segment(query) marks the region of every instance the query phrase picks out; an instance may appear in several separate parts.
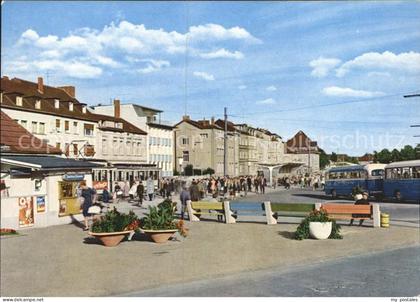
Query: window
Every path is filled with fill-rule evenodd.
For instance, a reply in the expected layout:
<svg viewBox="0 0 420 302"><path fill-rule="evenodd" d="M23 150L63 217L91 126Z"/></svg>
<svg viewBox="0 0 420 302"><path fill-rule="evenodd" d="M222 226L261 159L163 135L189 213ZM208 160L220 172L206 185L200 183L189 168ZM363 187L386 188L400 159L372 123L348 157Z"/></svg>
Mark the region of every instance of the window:
<svg viewBox="0 0 420 302"><path fill-rule="evenodd" d="M32 128L32 133L37 133L37 129L38 131L37 126L37 122L32 122L32 126L31 130Z"/></svg>
<svg viewBox="0 0 420 302"><path fill-rule="evenodd" d="M91 124L84 124L84 135L87 136L93 136L93 134L94 126Z"/></svg>
<svg viewBox="0 0 420 302"><path fill-rule="evenodd" d="M124 153L124 149L123 151L124 147L124 141L122 140L120 140L119 145L119 155L123 155Z"/></svg>
<svg viewBox="0 0 420 302"><path fill-rule="evenodd" d="M58 119L56 119L56 131L59 132L61 131L61 121Z"/></svg>
<svg viewBox="0 0 420 302"><path fill-rule="evenodd" d="M54 107L57 109L59 109L59 105L60 101L57 99L55 99L54 102Z"/></svg>
<svg viewBox="0 0 420 302"><path fill-rule="evenodd" d="M69 154L70 151L69 150L69 145L67 142L65 145L65 154L68 158Z"/></svg>
<svg viewBox="0 0 420 302"><path fill-rule="evenodd" d="M141 143L139 143L141 142L137 143L137 154L140 155L142 151L141 147Z"/></svg>
<svg viewBox="0 0 420 302"><path fill-rule="evenodd" d="M41 134L45 134L45 123L41 122L39 124L38 133Z"/></svg>
<svg viewBox="0 0 420 302"><path fill-rule="evenodd" d="M23 126L26 130L27 128L27 121L25 120L21 120L21 123L20 121L22 128Z"/></svg>
<svg viewBox="0 0 420 302"><path fill-rule="evenodd" d="M103 154L107 154L108 152L108 150L107 139L102 139L102 152Z"/></svg>
<svg viewBox="0 0 420 302"><path fill-rule="evenodd" d="M371 175L372 176L383 176L384 174L384 170L380 169L374 169L376 170L372 170Z"/></svg>
<svg viewBox="0 0 420 302"><path fill-rule="evenodd" d="M73 111L74 106L72 102L69 102L69 111Z"/></svg>
<svg viewBox="0 0 420 302"><path fill-rule="evenodd" d="M36 100L35 103L35 109L41 109L41 100Z"/></svg>
<svg viewBox="0 0 420 302"><path fill-rule="evenodd" d="M78 154L78 145L77 144L73 144L73 154L77 156Z"/></svg>
<svg viewBox="0 0 420 302"><path fill-rule="evenodd" d="M171 147L171 139L168 139L168 146Z"/></svg>
<svg viewBox="0 0 420 302"><path fill-rule="evenodd" d="M61 143L57 142L59 143L56 143L56 148L60 149L61 151Z"/></svg>
<svg viewBox="0 0 420 302"><path fill-rule="evenodd" d="M188 162L189 162L189 151L183 151L183 161Z"/></svg>
<svg viewBox="0 0 420 302"><path fill-rule="evenodd" d="M18 106L22 106L23 104L23 98L21 96L17 96L16 99L16 105Z"/></svg>
<svg viewBox="0 0 420 302"><path fill-rule="evenodd" d="M207 139L208 138L208 134L206 133L201 133L200 136L202 139Z"/></svg>
<svg viewBox="0 0 420 302"><path fill-rule="evenodd" d="M70 128L69 123L70 125L69 121L65 121L64 125L65 131L65 132L69 132L69 126Z"/></svg>
<svg viewBox="0 0 420 302"><path fill-rule="evenodd" d="M84 155L87 156L94 156L95 152L94 150L94 146L92 145L86 145L84 149Z"/></svg>
<svg viewBox="0 0 420 302"><path fill-rule="evenodd" d="M74 134L78 134L78 123L77 122L73 122L73 132Z"/></svg>
<svg viewBox="0 0 420 302"><path fill-rule="evenodd" d="M189 138L182 138L182 144L184 145L188 145L189 143Z"/></svg>

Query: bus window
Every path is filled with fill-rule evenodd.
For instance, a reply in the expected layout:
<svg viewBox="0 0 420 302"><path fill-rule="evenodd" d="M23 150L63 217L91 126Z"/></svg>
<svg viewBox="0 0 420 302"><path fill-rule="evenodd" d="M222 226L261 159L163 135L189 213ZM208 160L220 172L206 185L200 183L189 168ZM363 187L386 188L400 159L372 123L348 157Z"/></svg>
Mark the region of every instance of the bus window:
<svg viewBox="0 0 420 302"><path fill-rule="evenodd" d="M405 168L402 168L402 178L407 179L411 178L411 168L407 167L403 167Z"/></svg>
<svg viewBox="0 0 420 302"><path fill-rule="evenodd" d="M420 177L420 167L412 167L412 178L416 178L419 179Z"/></svg>
<svg viewBox="0 0 420 302"><path fill-rule="evenodd" d="M371 172L371 176L383 176L384 174L384 170L380 169L375 169L377 170L372 170Z"/></svg>

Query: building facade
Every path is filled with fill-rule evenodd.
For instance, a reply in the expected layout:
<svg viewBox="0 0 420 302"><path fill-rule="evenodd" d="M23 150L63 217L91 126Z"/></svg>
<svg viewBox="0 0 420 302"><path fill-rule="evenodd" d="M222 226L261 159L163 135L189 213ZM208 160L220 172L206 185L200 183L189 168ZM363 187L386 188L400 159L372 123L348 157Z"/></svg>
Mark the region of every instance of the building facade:
<svg viewBox="0 0 420 302"><path fill-rule="evenodd" d="M162 122L160 118L162 112L163 111L134 104L121 104L119 100L114 100L114 105L99 105L93 107L95 113L111 116L113 115L122 117L129 122L138 127L145 130L148 134L146 138L146 148L144 153L148 164L156 165L161 171L161 176L166 177L173 176L174 162L173 131L173 127L166 122Z"/></svg>

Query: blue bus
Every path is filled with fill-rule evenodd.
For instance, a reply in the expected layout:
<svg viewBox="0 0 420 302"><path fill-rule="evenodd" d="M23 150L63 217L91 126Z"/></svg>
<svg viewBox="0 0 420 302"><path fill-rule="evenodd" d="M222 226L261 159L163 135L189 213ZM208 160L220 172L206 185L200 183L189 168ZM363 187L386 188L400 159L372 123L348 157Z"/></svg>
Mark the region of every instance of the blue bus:
<svg viewBox="0 0 420 302"><path fill-rule="evenodd" d="M385 164L368 164L366 165L358 165L335 167L328 170L326 176L326 181L324 190L327 195L331 195L334 199L338 196L351 196L354 187L360 187L363 191L367 191L369 195L379 198L383 195L383 186L384 170Z"/></svg>
<svg viewBox="0 0 420 302"><path fill-rule="evenodd" d="M402 200L413 201L420 201L420 160L415 160L409 161L396 162L388 164L385 168L384 190L384 194L386 199L393 199L398 201Z"/></svg>

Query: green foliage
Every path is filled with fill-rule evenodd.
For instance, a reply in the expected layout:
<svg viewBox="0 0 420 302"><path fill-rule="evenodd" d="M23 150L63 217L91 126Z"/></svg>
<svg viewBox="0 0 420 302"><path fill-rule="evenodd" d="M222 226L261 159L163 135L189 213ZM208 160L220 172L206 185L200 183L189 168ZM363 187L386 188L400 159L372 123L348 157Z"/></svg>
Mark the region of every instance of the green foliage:
<svg viewBox="0 0 420 302"><path fill-rule="evenodd" d="M329 218L327 212L321 209L320 211L316 210L312 211L300 224L297 229L295 233L295 240L301 240L309 238L309 222L332 222L332 231L328 239L341 239L343 238L340 232L341 226L337 224L335 220Z"/></svg>
<svg viewBox="0 0 420 302"><path fill-rule="evenodd" d="M355 186L357 187L353 187L352 190L352 195L353 197L358 194L362 194L363 193L363 189L359 186Z"/></svg>
<svg viewBox="0 0 420 302"><path fill-rule="evenodd" d="M116 209L109 211L99 220L94 222L92 226L92 232L97 233L119 232L123 231L131 224L137 221L138 219L137 215L132 211L130 211L129 214L120 213Z"/></svg>
<svg viewBox="0 0 420 302"><path fill-rule="evenodd" d="M325 152L324 150L320 149L320 157L319 155L320 168L323 169L329 164L329 157Z"/></svg>
<svg viewBox="0 0 420 302"><path fill-rule="evenodd" d="M193 165L190 164L188 165L184 168L184 175L187 176L192 176L193 174Z"/></svg>
<svg viewBox="0 0 420 302"><path fill-rule="evenodd" d="M215 170L209 167L208 168L203 170L202 173L204 175L213 175L215 172Z"/></svg>
<svg viewBox="0 0 420 302"><path fill-rule="evenodd" d="M201 175L202 173L203 172L199 169L193 169L193 175Z"/></svg>
<svg viewBox="0 0 420 302"><path fill-rule="evenodd" d="M420 157L420 149L418 146L415 149L411 146L407 145L403 148L399 150L395 149L391 151L387 150L389 149L384 149L378 152L376 150L374 153L374 161L380 163L388 163L392 162L403 161L419 159Z"/></svg>
<svg viewBox="0 0 420 302"><path fill-rule="evenodd" d="M175 169L173 172L173 176L178 176L181 174Z"/></svg>
<svg viewBox="0 0 420 302"><path fill-rule="evenodd" d="M144 216L141 220L140 224L142 229L151 230L157 230L178 229L174 219L173 207L167 202L163 202L157 207L153 206L149 206L149 213Z"/></svg>
<svg viewBox="0 0 420 302"><path fill-rule="evenodd" d="M333 151L330 157L330 160L334 162L337 162L338 158L337 154L334 152Z"/></svg>

